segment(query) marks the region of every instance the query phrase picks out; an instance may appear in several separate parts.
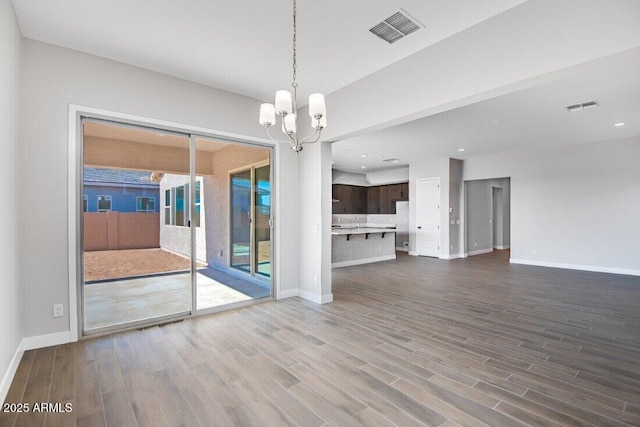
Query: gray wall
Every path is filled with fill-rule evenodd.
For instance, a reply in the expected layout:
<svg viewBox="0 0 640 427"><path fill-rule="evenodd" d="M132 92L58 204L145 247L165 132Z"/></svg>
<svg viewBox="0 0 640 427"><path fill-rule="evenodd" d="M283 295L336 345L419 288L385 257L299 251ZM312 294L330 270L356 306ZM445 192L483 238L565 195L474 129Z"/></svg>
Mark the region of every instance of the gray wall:
<svg viewBox="0 0 640 427"><path fill-rule="evenodd" d="M640 157L640 136L604 142L579 144L543 150L532 150L465 160L464 181L503 176L511 176L511 259L516 262L640 275L640 259L636 245L640 238L640 169L637 164Z"/></svg>
<svg viewBox="0 0 640 427"><path fill-rule="evenodd" d="M24 300L23 289L20 285L17 253L19 253L18 236L18 188L26 188L15 185L20 183L17 167L18 161L17 157L19 112L19 93L21 69L22 41L11 1L0 1L0 181L6 184L3 189L3 207L0 211L0 234L2 241L0 248L0 400L4 401L4 395L11 379L7 377L12 361L20 342L24 336L24 327L23 312ZM29 262L33 263L35 259L31 258Z"/></svg>
<svg viewBox="0 0 640 427"><path fill-rule="evenodd" d="M259 101L97 57L29 40L23 40L24 54L21 91L20 147L23 171L14 182L19 182L22 189L37 188L54 202L43 209L38 198L23 198L19 204L21 220L18 228L25 231L21 239L20 257L21 285L25 290L25 335L29 337L69 331L68 228L68 144L69 104L77 104L226 132L262 138L265 132L254 117L259 108ZM295 154L284 145L278 151L280 164L287 174L281 177L278 196L283 207L276 218L277 233L281 233L280 258L288 261L277 274L279 286L295 290L298 282L297 260L299 256L296 213L298 184ZM65 317L51 318L52 304L64 303ZM288 225L279 227L279 222ZM33 260L39 260L34 267Z"/></svg>
<svg viewBox="0 0 640 427"><path fill-rule="evenodd" d="M464 184L465 204L466 248L465 253L492 249L497 246L508 247L510 238L510 178L505 178L467 181ZM499 242L494 242L494 201L493 196L494 188L501 189L502 213L502 225L495 224L495 229Z"/></svg>

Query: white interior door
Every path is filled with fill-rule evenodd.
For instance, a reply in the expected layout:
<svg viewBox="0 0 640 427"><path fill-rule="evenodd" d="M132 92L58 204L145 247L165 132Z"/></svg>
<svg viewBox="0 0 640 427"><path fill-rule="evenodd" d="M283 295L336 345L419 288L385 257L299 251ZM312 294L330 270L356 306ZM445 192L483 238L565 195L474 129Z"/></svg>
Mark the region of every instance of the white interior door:
<svg viewBox="0 0 640 427"><path fill-rule="evenodd" d="M418 179L416 185L416 250L418 255L435 257L439 256L440 229L439 225L440 221L440 178Z"/></svg>

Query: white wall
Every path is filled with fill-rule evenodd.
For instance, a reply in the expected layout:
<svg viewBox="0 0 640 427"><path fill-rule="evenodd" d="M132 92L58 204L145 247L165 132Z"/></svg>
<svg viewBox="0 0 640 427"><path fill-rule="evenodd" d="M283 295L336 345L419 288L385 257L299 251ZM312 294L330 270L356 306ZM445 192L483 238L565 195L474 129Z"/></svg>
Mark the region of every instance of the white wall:
<svg viewBox="0 0 640 427"><path fill-rule="evenodd" d="M259 101L93 56L25 39L21 101L21 150L23 170L16 181L22 189L36 188L48 201L45 210L41 199L34 197L24 198L19 205L24 233L19 251L21 282L26 291L26 337L69 331L69 316L68 293L69 281L67 247L67 202L68 198L67 175L68 126L69 104L76 104L248 136L264 137L264 129L256 122ZM279 149L277 155L283 161L277 176L276 192L282 206L279 212L285 218L287 209L297 205L296 168L290 168L297 160L287 149ZM276 255L282 262L283 270L276 273L282 287L297 287L297 247L280 245ZM275 222L284 242L297 239L297 229ZM65 317L52 319L52 304L64 303Z"/></svg>
<svg viewBox="0 0 640 427"><path fill-rule="evenodd" d="M332 215L331 188L332 182L331 159L331 148L329 143L307 144L299 155L299 175L300 185L298 191L299 203L298 207L299 225L299 250L304 254L300 257L299 278L299 296L320 303L332 302L333 297L331 291L331 221Z"/></svg>
<svg viewBox="0 0 640 427"><path fill-rule="evenodd" d="M640 238L640 168L637 163L640 158L640 136L629 139L573 145L544 150L536 150L465 160L464 181L511 176L511 258L514 262L640 275L640 259L636 245Z"/></svg>
<svg viewBox="0 0 640 427"><path fill-rule="evenodd" d="M366 174L369 185L372 186L402 183L409 181L409 167L402 167L400 168L387 169L376 171L370 172Z"/></svg>
<svg viewBox="0 0 640 427"><path fill-rule="evenodd" d="M24 299L19 280L18 257L19 248L18 243L19 217L18 213L19 195L18 188L26 189L20 186L17 156L17 148L19 144L19 93L21 69L22 41L12 5L9 0L0 0L0 182L4 182L3 197L4 207L0 211L0 234L2 241L0 248L0 400L3 402L12 377L12 372L17 365L18 347L24 335L23 309Z"/></svg>
<svg viewBox="0 0 640 427"><path fill-rule="evenodd" d="M375 186L408 182L409 178L409 167L402 167L400 168L387 169L365 173L359 173L347 172L333 169L332 173L333 181L334 184L340 184L362 186Z"/></svg>
<svg viewBox="0 0 640 427"><path fill-rule="evenodd" d="M337 170L332 170L332 183L337 184L351 185L362 186L369 186L366 174L360 173L356 173L348 172Z"/></svg>
<svg viewBox="0 0 640 427"><path fill-rule="evenodd" d="M448 248L450 257L456 257L461 256L464 251L464 232L463 234L464 220L463 215L464 211L463 190L462 176L464 161L456 159L449 159L449 173L450 181L448 190L449 194L448 222L443 225L449 229L449 244Z"/></svg>

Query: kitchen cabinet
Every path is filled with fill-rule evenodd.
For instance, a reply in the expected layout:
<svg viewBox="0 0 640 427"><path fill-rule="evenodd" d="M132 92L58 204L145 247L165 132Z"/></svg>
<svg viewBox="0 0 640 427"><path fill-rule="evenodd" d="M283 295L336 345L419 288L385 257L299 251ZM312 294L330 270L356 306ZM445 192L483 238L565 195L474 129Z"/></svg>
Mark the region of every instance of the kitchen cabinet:
<svg viewBox="0 0 640 427"><path fill-rule="evenodd" d="M335 214L395 214L395 202L400 201L408 201L408 183L401 183L368 187L339 184L333 184L333 207L332 212Z"/></svg>
<svg viewBox="0 0 640 427"><path fill-rule="evenodd" d="M332 206L332 210L333 214L367 214L367 188L365 187L339 184L333 184L332 189L332 197L333 201Z"/></svg>

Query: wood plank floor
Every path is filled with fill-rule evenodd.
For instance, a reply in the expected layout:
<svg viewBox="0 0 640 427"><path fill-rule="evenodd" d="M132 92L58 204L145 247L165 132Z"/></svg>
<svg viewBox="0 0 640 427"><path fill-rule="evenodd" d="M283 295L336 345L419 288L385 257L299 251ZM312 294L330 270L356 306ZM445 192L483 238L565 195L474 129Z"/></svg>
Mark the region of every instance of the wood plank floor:
<svg viewBox="0 0 640 427"><path fill-rule="evenodd" d="M71 413L0 413L0 426L172 426L331 425L466 426L573 425L596 426L640 425L640 278L634 277L509 265L507 250L462 260L445 261L401 255L394 261L333 270L335 303L322 306L294 298L139 331L129 332L25 353L7 397L6 403L34 402L71 403Z"/></svg>

